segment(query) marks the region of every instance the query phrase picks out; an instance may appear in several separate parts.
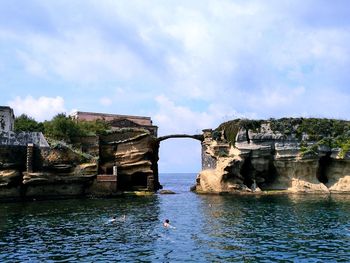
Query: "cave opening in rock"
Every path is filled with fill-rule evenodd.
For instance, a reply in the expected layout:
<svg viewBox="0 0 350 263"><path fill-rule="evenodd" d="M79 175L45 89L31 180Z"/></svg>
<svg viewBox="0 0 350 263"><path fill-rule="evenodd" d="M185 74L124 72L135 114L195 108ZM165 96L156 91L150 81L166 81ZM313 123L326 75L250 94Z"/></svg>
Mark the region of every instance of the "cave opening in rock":
<svg viewBox="0 0 350 263"><path fill-rule="evenodd" d="M277 170L273 162L273 160L270 160L268 164L268 169L258 174L256 174L256 182L260 189L263 190L268 190L275 181L278 175Z"/></svg>
<svg viewBox="0 0 350 263"><path fill-rule="evenodd" d="M246 135L247 143L250 144L249 131L249 129L246 129L245 133Z"/></svg>
<svg viewBox="0 0 350 263"><path fill-rule="evenodd" d="M118 176L118 188L121 190L127 191L130 190L139 190L146 189L147 187L147 174L141 173L142 172L138 172L131 175L124 175L122 174Z"/></svg>
<svg viewBox="0 0 350 263"><path fill-rule="evenodd" d="M243 180L243 184L250 188L254 182L253 180L254 178L254 168L251 161L251 157L250 156L245 159L240 171L241 176L242 174Z"/></svg>
<svg viewBox="0 0 350 263"><path fill-rule="evenodd" d="M327 152L325 156L320 157L316 176L319 181L324 184L328 183L328 179L327 174L328 169L332 161L331 156L331 152Z"/></svg>

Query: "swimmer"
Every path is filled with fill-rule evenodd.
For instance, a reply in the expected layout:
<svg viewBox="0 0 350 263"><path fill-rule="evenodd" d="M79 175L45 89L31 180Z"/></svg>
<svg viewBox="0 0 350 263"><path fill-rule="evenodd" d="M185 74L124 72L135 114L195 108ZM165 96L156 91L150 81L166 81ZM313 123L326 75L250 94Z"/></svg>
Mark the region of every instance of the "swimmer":
<svg viewBox="0 0 350 263"><path fill-rule="evenodd" d="M169 219L167 219L163 222L163 226L166 228L176 229L176 227L175 227L171 225L170 226L170 222Z"/></svg>
<svg viewBox="0 0 350 263"><path fill-rule="evenodd" d="M111 223L112 223L116 221L116 219L117 221L116 216L112 216L114 217L108 221Z"/></svg>
<svg viewBox="0 0 350 263"><path fill-rule="evenodd" d="M167 228L170 227L170 223L169 219L167 219L163 222L163 226Z"/></svg>

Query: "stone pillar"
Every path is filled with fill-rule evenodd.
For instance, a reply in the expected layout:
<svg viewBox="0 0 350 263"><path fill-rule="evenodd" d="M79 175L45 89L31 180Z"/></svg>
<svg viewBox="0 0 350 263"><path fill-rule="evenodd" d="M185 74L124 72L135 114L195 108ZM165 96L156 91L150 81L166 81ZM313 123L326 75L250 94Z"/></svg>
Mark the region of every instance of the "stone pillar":
<svg viewBox="0 0 350 263"><path fill-rule="evenodd" d="M34 144L32 143L28 143L27 146L27 154L26 169L28 173L33 172L33 158L34 148Z"/></svg>
<svg viewBox="0 0 350 263"><path fill-rule="evenodd" d="M153 175L149 175L148 177L147 175L147 190L149 191L153 191L154 193L155 189L154 182L154 177Z"/></svg>
<svg viewBox="0 0 350 263"><path fill-rule="evenodd" d="M118 185L118 171L117 166L113 166L113 174L115 177L115 188L117 191Z"/></svg>
<svg viewBox="0 0 350 263"><path fill-rule="evenodd" d="M216 167L216 159L215 159L209 154L206 151L210 144L212 140L213 129L204 129L203 132L204 140L201 144L202 148L201 152L202 170L211 169L215 169Z"/></svg>
<svg viewBox="0 0 350 263"><path fill-rule="evenodd" d="M204 140L208 139L210 140L212 139L212 135L213 131L212 129L206 129L202 130L204 138Z"/></svg>

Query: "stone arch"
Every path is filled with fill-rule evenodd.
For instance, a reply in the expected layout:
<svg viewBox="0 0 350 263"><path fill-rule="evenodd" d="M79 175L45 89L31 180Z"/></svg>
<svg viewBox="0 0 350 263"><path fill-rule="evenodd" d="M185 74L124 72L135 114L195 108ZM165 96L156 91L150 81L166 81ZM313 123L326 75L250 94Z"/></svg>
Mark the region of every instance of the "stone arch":
<svg viewBox="0 0 350 263"><path fill-rule="evenodd" d="M196 135L180 134L175 134L173 135L169 135L158 137L157 140L159 142L169 139L174 138L190 138L201 141L202 143L204 140L204 136L202 135Z"/></svg>

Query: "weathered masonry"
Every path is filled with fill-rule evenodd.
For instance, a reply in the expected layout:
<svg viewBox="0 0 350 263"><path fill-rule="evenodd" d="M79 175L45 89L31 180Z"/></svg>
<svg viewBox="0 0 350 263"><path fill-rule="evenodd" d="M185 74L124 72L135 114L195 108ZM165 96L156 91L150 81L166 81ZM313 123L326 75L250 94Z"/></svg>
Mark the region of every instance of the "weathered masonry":
<svg viewBox="0 0 350 263"><path fill-rule="evenodd" d="M117 130L121 128L129 127L144 129L150 131L151 135L157 137L157 133L158 127L153 125L153 123L150 117L141 116L125 115L116 114L98 113L90 112L77 111L71 114L71 116L74 119L78 121L86 121L103 120L111 125L112 129Z"/></svg>
<svg viewBox="0 0 350 263"><path fill-rule="evenodd" d="M14 113L12 109L12 108L4 106L0 106L0 133L5 132L13 131L14 125Z"/></svg>

